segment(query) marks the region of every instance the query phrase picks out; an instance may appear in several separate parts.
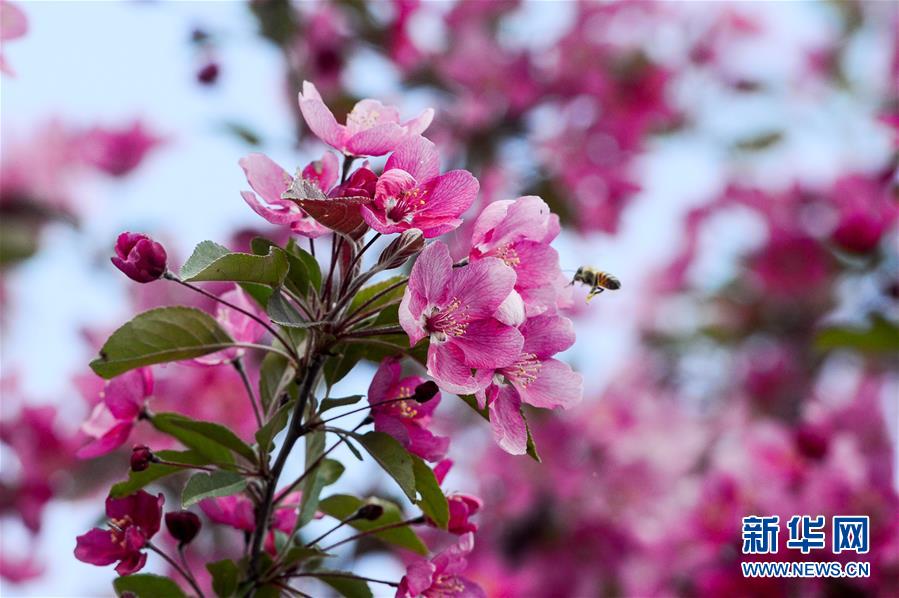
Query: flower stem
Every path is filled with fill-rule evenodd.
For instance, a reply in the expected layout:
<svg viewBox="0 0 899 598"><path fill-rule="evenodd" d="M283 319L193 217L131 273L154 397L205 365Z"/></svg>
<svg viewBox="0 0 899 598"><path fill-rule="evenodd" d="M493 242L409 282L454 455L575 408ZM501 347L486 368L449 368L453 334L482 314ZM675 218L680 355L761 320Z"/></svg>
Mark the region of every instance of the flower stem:
<svg viewBox="0 0 899 598"><path fill-rule="evenodd" d="M317 577L328 577L353 579L373 583L382 584L394 587L398 587L400 583L390 581L377 579L354 575L349 573L335 572L318 572L305 572L287 575L285 578L307 577L319 578Z"/></svg>
<svg viewBox="0 0 899 598"><path fill-rule="evenodd" d="M249 311L227 301L197 286L182 280L172 272L166 272L163 277L167 279L175 282L200 294L239 312L254 320L261 325L290 352L295 362L299 362L299 358L294 349L291 343L284 339L276 329L272 327L270 322L259 317Z"/></svg>
<svg viewBox="0 0 899 598"><path fill-rule="evenodd" d="M424 523L426 519L422 516L415 518L406 520L370 529L353 535L337 542L321 550L327 552L339 546L364 537L392 529Z"/></svg>
<svg viewBox="0 0 899 598"><path fill-rule="evenodd" d="M258 427L263 427L263 422L261 413L246 371L243 365L243 360L239 357L232 362L233 366L238 373L242 381L253 410Z"/></svg>
<svg viewBox="0 0 899 598"><path fill-rule="evenodd" d="M264 539L268 531L268 525L273 509L277 484L288 457L296 442L304 433L302 422L304 412L310 396L314 391L324 359L320 352L313 350L312 356L302 378L300 393L289 423L287 435L269 474L262 500L257 508L256 527L253 533L250 555L250 578L257 582L259 578L259 562Z"/></svg>
<svg viewBox="0 0 899 598"><path fill-rule="evenodd" d="M145 545L148 549L158 554L167 562L188 582L199 598L204 598L204 595L192 574L186 569L181 566L173 559L161 550L151 542L149 542Z"/></svg>

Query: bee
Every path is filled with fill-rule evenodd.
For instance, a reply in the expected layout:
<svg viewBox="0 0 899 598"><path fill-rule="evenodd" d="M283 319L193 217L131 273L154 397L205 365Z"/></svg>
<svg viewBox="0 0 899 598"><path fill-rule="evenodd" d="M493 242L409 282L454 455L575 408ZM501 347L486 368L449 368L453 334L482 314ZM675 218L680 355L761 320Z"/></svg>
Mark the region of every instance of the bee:
<svg viewBox="0 0 899 598"><path fill-rule="evenodd" d="M606 272L587 266L580 266L576 272L571 283L572 286L576 281L591 287L590 291L587 296L586 301L588 302L595 296L601 293L605 290L616 290L621 288L621 283L616 277Z"/></svg>

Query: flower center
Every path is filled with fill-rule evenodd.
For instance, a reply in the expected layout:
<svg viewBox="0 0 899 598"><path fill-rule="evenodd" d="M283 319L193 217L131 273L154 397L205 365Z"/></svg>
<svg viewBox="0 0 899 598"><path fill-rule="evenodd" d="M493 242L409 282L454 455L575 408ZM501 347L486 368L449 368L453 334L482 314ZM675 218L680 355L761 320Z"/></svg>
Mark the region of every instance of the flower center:
<svg viewBox="0 0 899 598"><path fill-rule="evenodd" d="M461 302L458 298L454 297L451 302L442 308L435 306L431 314L426 320L425 327L432 336L439 341L445 341L449 337L458 337L464 335L468 326L468 316L466 310L461 306Z"/></svg>
<svg viewBox="0 0 899 598"><path fill-rule="evenodd" d="M520 257L515 249L509 244L505 244L497 250L497 257L503 260L505 264L513 268L519 265L521 261Z"/></svg>
<svg viewBox="0 0 899 598"><path fill-rule="evenodd" d="M414 212L422 208L426 203L425 198L428 193L417 186L407 191L403 191L397 195L388 198L385 205L387 218L394 223L407 222L411 222L412 218Z"/></svg>
<svg viewBox="0 0 899 598"><path fill-rule="evenodd" d="M133 520L128 514L123 517L109 520L111 540L121 548L125 548L126 545L125 530L133 524Z"/></svg>
<svg viewBox="0 0 899 598"><path fill-rule="evenodd" d="M520 384L521 386L526 387L537 379L542 364L533 353L523 353L515 363L508 367L503 369L503 372L507 378Z"/></svg>
<svg viewBox="0 0 899 598"><path fill-rule="evenodd" d="M449 575L441 574L434 581L430 590L429 595L439 596L459 594L465 590L465 586L457 577Z"/></svg>

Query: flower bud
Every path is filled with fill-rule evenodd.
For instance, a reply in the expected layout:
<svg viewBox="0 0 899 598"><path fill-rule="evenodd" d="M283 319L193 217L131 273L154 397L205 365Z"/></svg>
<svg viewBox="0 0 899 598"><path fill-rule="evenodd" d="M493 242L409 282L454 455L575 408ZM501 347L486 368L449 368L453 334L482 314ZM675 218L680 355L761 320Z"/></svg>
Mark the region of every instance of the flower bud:
<svg viewBox="0 0 899 598"><path fill-rule="evenodd" d="M136 233L124 232L118 236L115 248L116 255L111 258L112 263L127 276L136 282L145 283L159 279L165 273L167 257L165 250L162 245L154 241L147 235Z"/></svg>
<svg viewBox="0 0 899 598"><path fill-rule="evenodd" d="M359 508L354 517L354 519L361 519L371 521L375 521L381 517L383 513L383 507L377 504L367 504Z"/></svg>
<svg viewBox="0 0 899 598"><path fill-rule="evenodd" d="M188 511L166 513L165 518L166 526L172 537L179 541L182 545L190 543L196 536L201 528L201 521L197 515Z"/></svg>
<svg viewBox="0 0 899 598"><path fill-rule="evenodd" d="M426 403L435 397L439 392L439 388L435 382L429 380L419 385L415 388L414 393L411 398L419 403Z"/></svg>
<svg viewBox="0 0 899 598"><path fill-rule="evenodd" d="M130 466L132 471L137 472L143 471L147 469L151 462L155 462L156 458L148 447L144 445L139 445L134 447L130 460Z"/></svg>
<svg viewBox="0 0 899 598"><path fill-rule="evenodd" d="M424 238L421 230L417 229L408 229L401 234L386 247L379 258L378 264L381 268L386 269L398 268L404 264L408 259L421 251L424 246Z"/></svg>
<svg viewBox="0 0 899 598"><path fill-rule="evenodd" d="M204 85L212 85L216 83L220 72L220 67L216 62L212 61L206 64L197 72L196 77L198 82Z"/></svg>

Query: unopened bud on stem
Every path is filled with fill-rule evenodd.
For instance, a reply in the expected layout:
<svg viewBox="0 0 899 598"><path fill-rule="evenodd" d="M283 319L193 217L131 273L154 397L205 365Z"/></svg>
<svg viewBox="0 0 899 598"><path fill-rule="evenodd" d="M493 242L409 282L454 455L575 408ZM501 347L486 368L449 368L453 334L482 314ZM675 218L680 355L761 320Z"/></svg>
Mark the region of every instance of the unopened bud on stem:
<svg viewBox="0 0 899 598"><path fill-rule="evenodd" d="M408 259L421 251L424 246L424 238L422 232L418 229L408 229L401 234L388 245L381 254L378 261L378 266L382 269L390 269L397 268L405 264Z"/></svg>

